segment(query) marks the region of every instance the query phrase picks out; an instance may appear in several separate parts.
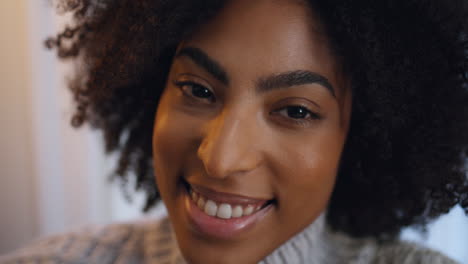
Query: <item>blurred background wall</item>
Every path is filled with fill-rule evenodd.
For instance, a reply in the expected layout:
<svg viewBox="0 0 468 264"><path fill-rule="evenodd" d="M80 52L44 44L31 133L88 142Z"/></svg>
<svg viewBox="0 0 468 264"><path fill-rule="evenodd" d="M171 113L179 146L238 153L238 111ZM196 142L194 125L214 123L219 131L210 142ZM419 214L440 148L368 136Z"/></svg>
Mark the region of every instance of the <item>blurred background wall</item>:
<svg viewBox="0 0 468 264"><path fill-rule="evenodd" d="M6 238L10 236L14 244L28 239L37 233L37 228L35 220L37 213L33 200L35 193L32 174L34 170L32 164L33 158L31 151L33 147L30 132L32 127L30 114L32 110L29 103L30 95L29 86L31 82L28 55L27 15L24 11L26 3L19 1L1 1L0 6L0 31L1 35L0 64L0 87L1 91L0 102L0 124L1 129L0 138L0 166L1 170L0 197L0 249L12 247ZM8 226L12 229L7 231Z"/></svg>
<svg viewBox="0 0 468 264"><path fill-rule="evenodd" d="M0 254L13 250L39 237L75 229L88 224L104 224L116 221L124 221L144 217L157 217L164 213L164 208L159 208L148 215L143 216L140 212L143 196L138 194L134 195L133 203L129 204L123 199L117 184L109 185L108 176L114 162L113 157L106 157L102 154L99 134L86 128L75 130L69 126L72 109L65 77L71 66L56 59L54 54L45 50L43 42L46 37L52 35L66 24L67 18L57 16L46 0L0 0L0 180ZM419 241L430 247L440 250L459 261L468 264L468 217L464 216L461 208L455 208L451 213L432 224L427 237L422 237L412 230L405 230L403 237L408 240Z"/></svg>
<svg viewBox="0 0 468 264"><path fill-rule="evenodd" d="M71 100L66 85L66 75L71 71L71 65L57 61L53 52L47 51L43 44L46 37L51 36L66 24L67 16L57 16L46 0L0 0L0 160L0 254L10 251L37 237L65 231L89 224L104 224L113 221L126 220L142 216L140 209L143 195L135 195L133 205L128 204L121 196L117 186L109 184L108 176L113 163L112 157L105 157L101 151L101 142L98 134L85 127L76 131L69 126L72 113Z"/></svg>

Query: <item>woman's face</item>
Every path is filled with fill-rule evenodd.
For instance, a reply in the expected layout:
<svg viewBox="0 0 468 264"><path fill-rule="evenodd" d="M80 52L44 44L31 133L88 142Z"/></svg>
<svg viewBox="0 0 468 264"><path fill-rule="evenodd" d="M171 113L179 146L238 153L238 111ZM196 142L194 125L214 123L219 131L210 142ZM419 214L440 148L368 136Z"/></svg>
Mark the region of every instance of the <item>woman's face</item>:
<svg viewBox="0 0 468 264"><path fill-rule="evenodd" d="M191 263L253 263L260 260L315 220L325 209L333 189L350 117L351 95L337 64L329 49L326 37L310 10L297 2L261 0L257 1L242 0L231 2L213 19L203 26L179 46L158 108L153 140L154 162L157 183L175 230L179 245L184 256Z"/></svg>

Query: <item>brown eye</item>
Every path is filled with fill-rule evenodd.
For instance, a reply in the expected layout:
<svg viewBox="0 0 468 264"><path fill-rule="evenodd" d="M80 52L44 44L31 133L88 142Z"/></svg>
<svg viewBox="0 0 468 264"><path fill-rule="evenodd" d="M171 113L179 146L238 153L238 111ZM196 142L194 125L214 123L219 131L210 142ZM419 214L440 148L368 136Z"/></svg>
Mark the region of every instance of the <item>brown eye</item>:
<svg viewBox="0 0 468 264"><path fill-rule="evenodd" d="M216 101L215 100L214 95L212 91L202 85L192 82L185 81L183 82L175 82L174 84L179 87L186 96L193 98L197 100L202 100L212 102Z"/></svg>
<svg viewBox="0 0 468 264"><path fill-rule="evenodd" d="M318 115L312 112L305 107L301 106L288 106L286 107L281 109L276 112L278 113L289 118L296 119L319 119Z"/></svg>
<svg viewBox="0 0 468 264"><path fill-rule="evenodd" d="M287 105L271 112L273 116L279 117L278 121L282 124L298 126L303 127L308 127L318 121L322 119L322 116L310 110L306 107L301 105Z"/></svg>

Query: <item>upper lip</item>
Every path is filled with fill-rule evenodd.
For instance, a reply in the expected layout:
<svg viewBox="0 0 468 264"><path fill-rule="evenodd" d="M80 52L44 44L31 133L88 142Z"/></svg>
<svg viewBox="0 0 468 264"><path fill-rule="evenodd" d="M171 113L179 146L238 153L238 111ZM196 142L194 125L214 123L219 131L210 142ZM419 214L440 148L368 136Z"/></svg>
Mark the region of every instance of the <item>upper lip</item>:
<svg viewBox="0 0 468 264"><path fill-rule="evenodd" d="M229 193L221 192L202 186L195 184L189 184L190 186L195 192L200 194L206 198L213 201L221 203L235 204L244 205L242 204L260 205L272 199L265 199L249 197L241 195Z"/></svg>

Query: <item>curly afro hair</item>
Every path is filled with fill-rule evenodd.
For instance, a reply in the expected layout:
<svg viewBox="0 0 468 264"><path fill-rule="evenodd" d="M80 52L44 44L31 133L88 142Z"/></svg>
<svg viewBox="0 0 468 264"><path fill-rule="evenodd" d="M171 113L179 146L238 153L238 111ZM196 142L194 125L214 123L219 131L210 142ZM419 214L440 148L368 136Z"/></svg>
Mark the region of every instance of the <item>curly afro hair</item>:
<svg viewBox="0 0 468 264"><path fill-rule="evenodd" d="M372 236L381 239L394 238L403 227L413 225L423 227L429 222L459 204L468 214L468 182L465 165L468 141L468 5L466 0L308 0L303 0L315 11L324 26L334 52L351 82L353 94L352 118L336 184L328 209L327 220L331 227L357 237ZM60 58L78 58L80 63L70 87L77 105L71 124L77 127L85 123L103 131L106 152L117 152L120 160L114 174L125 180L136 175L137 188L147 193L146 211L160 199L153 175L151 141L154 118L160 94L164 88L167 74L177 45L224 6L225 1L155 0L57 0L61 10L73 12L74 26L66 28L55 37L47 40L47 47L56 49Z"/></svg>

